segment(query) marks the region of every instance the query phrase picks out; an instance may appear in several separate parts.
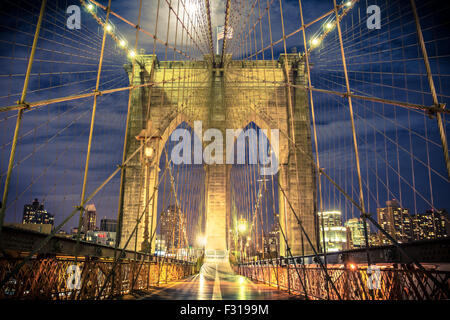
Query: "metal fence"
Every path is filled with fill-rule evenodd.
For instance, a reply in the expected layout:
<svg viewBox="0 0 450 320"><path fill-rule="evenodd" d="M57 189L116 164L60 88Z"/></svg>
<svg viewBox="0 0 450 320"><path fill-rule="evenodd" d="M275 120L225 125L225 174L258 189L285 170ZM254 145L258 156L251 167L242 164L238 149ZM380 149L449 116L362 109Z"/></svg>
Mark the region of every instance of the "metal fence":
<svg viewBox="0 0 450 320"><path fill-rule="evenodd" d="M114 259L102 259L79 258L76 263L73 257L35 258L26 263L0 290L0 299L34 299L59 300L108 299L129 293L135 290L147 290L153 286L184 278L196 272L196 264L165 258L142 261L132 260L121 260L114 265ZM0 260L0 279L4 279L6 275L14 269L23 259L5 258Z"/></svg>
<svg viewBox="0 0 450 320"><path fill-rule="evenodd" d="M239 265L235 270L240 274L249 278L287 291L292 294L299 294L307 299L320 300L325 299L340 300L434 300L449 299L448 290L450 282L450 272L427 269L426 273L421 270L405 264L394 264L386 266L375 266L370 269L366 266L356 265L328 265L327 271L334 285L334 289L327 281L323 269L316 265L285 264L278 259L264 264L257 262ZM433 282L430 275L437 280Z"/></svg>

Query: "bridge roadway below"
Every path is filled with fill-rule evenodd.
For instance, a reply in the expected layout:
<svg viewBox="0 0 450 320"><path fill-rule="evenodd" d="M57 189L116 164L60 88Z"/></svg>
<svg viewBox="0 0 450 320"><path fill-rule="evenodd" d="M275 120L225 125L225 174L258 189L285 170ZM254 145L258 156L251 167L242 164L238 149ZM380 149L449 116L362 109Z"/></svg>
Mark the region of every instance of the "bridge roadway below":
<svg viewBox="0 0 450 320"><path fill-rule="evenodd" d="M298 296L290 295L286 292L280 291L273 287L263 284L256 283L242 276L235 274L227 262L207 262L202 267L199 273L186 279L174 282L154 288L148 295L141 297L144 300L296 300L301 298Z"/></svg>

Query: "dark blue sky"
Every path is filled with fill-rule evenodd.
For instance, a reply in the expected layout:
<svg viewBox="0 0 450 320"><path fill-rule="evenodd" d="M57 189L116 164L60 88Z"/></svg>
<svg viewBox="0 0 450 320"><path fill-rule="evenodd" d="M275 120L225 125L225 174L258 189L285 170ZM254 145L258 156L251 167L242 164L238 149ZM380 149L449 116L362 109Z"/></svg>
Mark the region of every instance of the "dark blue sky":
<svg viewBox="0 0 450 320"><path fill-rule="evenodd" d="M353 99L353 103L363 179L366 207L372 213L387 200L397 198L412 212L422 212L431 207L450 209L449 188L435 119L414 110ZM79 202L93 98L88 98L38 108L25 112L8 201L6 222L19 222L22 216L23 205L35 198L45 201L45 205L59 223ZM359 1L341 23L351 89L357 94L426 105L432 105L425 69L419 48L409 1L404 0L384 1ZM91 91L94 87L102 33L95 20L82 9L81 30L69 30L65 25L65 8L79 1L49 0L26 101L34 101ZM0 106L12 105L19 99L39 8L39 1L21 0L5 0L0 3ZM320 164L355 200L358 196L358 191L347 100L331 94L314 93ZM87 193L93 191L121 162L128 96L126 91L99 97ZM436 87L441 102L448 103L450 98L449 4L437 1L417 1ZM311 55L313 87L341 92L346 91L337 33L335 28ZM129 85L123 66L128 61L123 51L108 36L100 85L101 90ZM5 112L0 115L0 181L3 188L16 112ZM94 199L100 217L114 218L117 213L119 182L118 175ZM359 214L329 183L324 182L324 209L341 209L346 219ZM283 13L286 35L300 27L298 0L283 1ZM332 1L304 0L303 5L305 24L332 9ZM112 10L131 21L137 21L138 1L117 1L112 1ZM144 1L141 27L154 33L157 1ZM279 1L269 1L273 41L282 37ZM372 4L381 6L381 30L368 30L366 26L366 7ZM116 34L134 44L135 29L111 16ZM228 45L236 56L242 52L239 34L244 19L233 18L230 22L236 33ZM157 36L162 39L166 38L168 9L166 2L162 0ZM223 25L224 9L223 1L213 1L212 26ZM300 31L286 40L287 51L304 52L302 36ZM138 47L153 53L153 39L140 32ZM264 46L270 43L267 13L260 21ZM323 19L306 31L308 41L322 29ZM169 32L169 43L174 44L176 20L172 14ZM155 50L160 60L165 60L165 47L159 43ZM281 42L274 47L275 60L285 50ZM256 48L261 49L260 25L256 24ZM183 58L168 49L167 60ZM258 14L249 18L251 26L257 21ZM270 50L265 50L264 59L271 59ZM266 1L261 1L261 12L266 7ZM98 16L104 17L102 10L97 9ZM252 50L248 54L255 51L253 34ZM65 230L75 225L74 219Z"/></svg>

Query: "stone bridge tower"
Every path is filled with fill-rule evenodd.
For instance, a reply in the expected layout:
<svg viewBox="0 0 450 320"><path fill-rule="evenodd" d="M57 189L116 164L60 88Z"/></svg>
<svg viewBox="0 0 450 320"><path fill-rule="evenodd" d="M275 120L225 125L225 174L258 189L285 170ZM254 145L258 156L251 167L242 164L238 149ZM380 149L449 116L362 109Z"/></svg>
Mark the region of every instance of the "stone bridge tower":
<svg viewBox="0 0 450 320"><path fill-rule="evenodd" d="M172 131L182 122L186 122L194 129L194 121L203 121L203 131L209 128L218 128L225 136L225 129L245 128L251 121L262 129L280 129L279 154L279 183L285 192L315 246L317 239L315 177L314 168L307 156L312 159L312 153L308 96L304 88L305 80L304 66L298 54L280 55L279 61L263 61L259 60L237 61L227 57L223 68L212 68L211 56L205 56L204 61L158 61L155 55L141 55L137 57L134 78L130 66L125 67L134 85L153 84L132 91L131 106L129 111L126 156L130 156L143 142L142 136L156 136L151 142L154 151L153 160L159 162L163 148ZM157 176L156 168L149 164L142 177L145 152L140 157L136 157L125 167L121 199L122 220L119 224L121 232L120 247L124 246L136 223L137 218L146 208L145 203L150 202L136 234L128 244L126 248L142 250L148 245L148 239L156 226ZM206 225L207 249L222 250L227 249L227 230L229 223L229 199L227 183L230 172L230 164L206 165ZM301 233L295 217L283 195L279 192L280 221L293 254L298 255L302 254ZM286 83L290 83L294 133L291 128L288 91ZM298 150L289 146L288 140L294 135ZM312 253L311 249L304 239L304 253ZM286 255L284 243L281 238L281 255Z"/></svg>

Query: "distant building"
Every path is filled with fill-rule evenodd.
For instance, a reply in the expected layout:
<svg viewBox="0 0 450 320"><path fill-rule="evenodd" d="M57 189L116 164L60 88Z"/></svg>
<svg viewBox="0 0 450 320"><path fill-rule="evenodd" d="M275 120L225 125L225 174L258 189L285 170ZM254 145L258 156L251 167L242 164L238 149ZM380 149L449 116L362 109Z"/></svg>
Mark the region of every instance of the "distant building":
<svg viewBox="0 0 450 320"><path fill-rule="evenodd" d="M84 240L90 242L103 245L110 246L115 246L116 232L112 232L95 230L91 230L86 233L85 238Z"/></svg>
<svg viewBox="0 0 450 320"><path fill-rule="evenodd" d="M117 224L117 220L115 219L111 219L103 218L105 219L101 219L100 226L100 231L116 232Z"/></svg>
<svg viewBox="0 0 450 320"><path fill-rule="evenodd" d="M167 250L166 242L165 241L160 234L156 234L155 241L155 253L158 255L165 255L165 254Z"/></svg>
<svg viewBox="0 0 450 320"><path fill-rule="evenodd" d="M177 249L183 245L183 240L186 234L186 223L184 214L174 205L169 205L165 210L161 212L160 220L160 231L161 239L164 240L167 250Z"/></svg>
<svg viewBox="0 0 450 320"><path fill-rule="evenodd" d="M76 236L78 232L78 228L77 227L73 227L71 230L70 234L74 236L75 234Z"/></svg>
<svg viewBox="0 0 450 320"><path fill-rule="evenodd" d="M350 249L354 249L358 248L365 247L365 240L364 225L362 219L358 218L354 218L347 220L345 223L345 227L347 228L348 236L348 248Z"/></svg>
<svg viewBox="0 0 450 320"><path fill-rule="evenodd" d="M69 234L64 230L59 230L56 234L59 236L68 238L72 236Z"/></svg>
<svg viewBox="0 0 450 320"><path fill-rule="evenodd" d="M390 201L386 201L386 208L377 208L378 224L392 237L397 241L401 243L407 242L412 240L412 220L410 215L408 209L400 207L400 205L395 199ZM391 244L391 243L379 230L379 236L383 244Z"/></svg>
<svg viewBox="0 0 450 320"><path fill-rule="evenodd" d="M85 210L83 217L82 224L82 232L86 233L88 231L94 231L97 229L96 225L96 221L97 215L96 208L94 204L90 204L86 205Z"/></svg>
<svg viewBox="0 0 450 320"><path fill-rule="evenodd" d="M382 240L381 242L380 235L377 233L370 233L369 238L369 246L381 246L382 244Z"/></svg>
<svg viewBox="0 0 450 320"><path fill-rule="evenodd" d="M323 246L324 239L323 236L325 237L325 247L327 252L334 252L341 251L347 249L347 232L346 227L342 226L341 211L327 211L318 213L319 221L320 245Z"/></svg>
<svg viewBox="0 0 450 320"><path fill-rule="evenodd" d="M4 225L22 229L38 232L48 234L50 234L52 230L52 225L50 224L36 224L28 223L24 224L20 223L8 223Z"/></svg>
<svg viewBox="0 0 450 320"><path fill-rule="evenodd" d="M448 219L448 215L445 210L427 210L425 213L412 215L411 219L412 221L412 238L415 240L424 240L439 239L449 237L448 230L449 226Z"/></svg>
<svg viewBox="0 0 450 320"><path fill-rule="evenodd" d="M54 225L54 216L50 214L44 209L44 205L39 203L39 202L36 198L32 204L27 204L24 206L22 224L37 224Z"/></svg>
<svg viewBox="0 0 450 320"><path fill-rule="evenodd" d="M269 255L270 256L275 256L280 253L279 252L279 239L280 235L278 218L279 216L277 213L275 216L275 221L267 235L264 236L264 253Z"/></svg>

